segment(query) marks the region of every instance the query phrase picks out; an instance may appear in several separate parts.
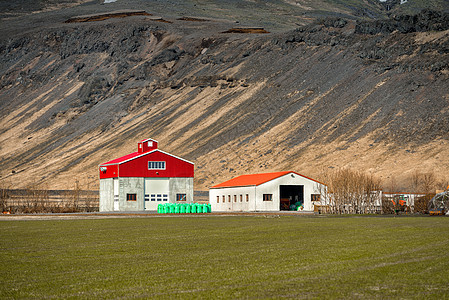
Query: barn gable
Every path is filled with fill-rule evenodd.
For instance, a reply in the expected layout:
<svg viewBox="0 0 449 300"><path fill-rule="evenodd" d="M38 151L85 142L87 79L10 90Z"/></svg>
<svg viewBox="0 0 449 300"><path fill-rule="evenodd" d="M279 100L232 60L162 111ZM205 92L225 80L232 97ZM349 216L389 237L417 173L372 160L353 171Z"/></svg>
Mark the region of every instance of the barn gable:
<svg viewBox="0 0 449 300"><path fill-rule="evenodd" d="M135 152L107 162L99 165L100 173L100 179L119 177L194 177L194 163L158 149L153 149L145 153ZM141 141L138 147L142 147Z"/></svg>

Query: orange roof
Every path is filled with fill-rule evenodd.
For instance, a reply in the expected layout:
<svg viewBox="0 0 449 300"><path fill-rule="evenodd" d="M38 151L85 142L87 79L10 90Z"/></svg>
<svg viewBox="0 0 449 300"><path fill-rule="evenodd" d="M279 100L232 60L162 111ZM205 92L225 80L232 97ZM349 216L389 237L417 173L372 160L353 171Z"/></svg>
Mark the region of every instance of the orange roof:
<svg viewBox="0 0 449 300"><path fill-rule="evenodd" d="M238 187L245 186L256 186L272 180L287 174L293 173L303 177L311 180L316 181L310 178L295 172L291 171L285 171L281 172L266 173L258 174L254 174L242 175L224 182L211 187L212 188Z"/></svg>

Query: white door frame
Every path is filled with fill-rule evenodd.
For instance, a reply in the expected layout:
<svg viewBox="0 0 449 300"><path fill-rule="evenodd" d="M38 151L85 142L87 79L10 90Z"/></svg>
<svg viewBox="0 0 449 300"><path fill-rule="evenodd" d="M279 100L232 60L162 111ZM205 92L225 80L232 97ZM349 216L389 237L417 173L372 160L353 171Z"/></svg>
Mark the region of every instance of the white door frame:
<svg viewBox="0 0 449 300"><path fill-rule="evenodd" d="M113 181L113 209L114 211L118 211L120 210L119 199L119 180L118 178L114 178Z"/></svg>

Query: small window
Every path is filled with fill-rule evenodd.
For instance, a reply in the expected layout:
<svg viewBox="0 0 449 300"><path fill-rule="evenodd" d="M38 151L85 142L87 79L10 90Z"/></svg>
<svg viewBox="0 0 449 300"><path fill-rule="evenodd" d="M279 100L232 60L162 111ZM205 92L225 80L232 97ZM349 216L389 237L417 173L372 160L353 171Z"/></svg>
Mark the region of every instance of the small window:
<svg viewBox="0 0 449 300"><path fill-rule="evenodd" d="M186 194L176 194L176 201L186 201ZM166 196L165 194L164 196Z"/></svg>
<svg viewBox="0 0 449 300"><path fill-rule="evenodd" d="M240 195L240 202L244 201L243 200L243 195Z"/></svg>
<svg viewBox="0 0 449 300"><path fill-rule="evenodd" d="M249 194L246 194L246 202L249 202Z"/></svg>
<svg viewBox="0 0 449 300"><path fill-rule="evenodd" d="M127 194L127 201L136 201L136 194Z"/></svg>
<svg viewBox="0 0 449 300"><path fill-rule="evenodd" d="M219 203L219 201L220 197L218 195L217 197L217 203Z"/></svg>
<svg viewBox="0 0 449 300"><path fill-rule="evenodd" d="M272 201L272 194L263 194L263 201Z"/></svg>
<svg viewBox="0 0 449 300"><path fill-rule="evenodd" d="M237 202L237 195L234 195L234 202Z"/></svg>
<svg viewBox="0 0 449 300"><path fill-rule="evenodd" d="M166 168L166 162L164 161L148 161L148 169L151 170L165 170Z"/></svg>
<svg viewBox="0 0 449 300"><path fill-rule="evenodd" d="M228 195L228 202L231 202L231 195Z"/></svg>
<svg viewBox="0 0 449 300"><path fill-rule="evenodd" d="M225 195L223 195L222 198L223 203L225 203Z"/></svg>
<svg viewBox="0 0 449 300"><path fill-rule="evenodd" d="M311 197L311 201L320 201L320 196L322 195L318 194L312 194Z"/></svg>

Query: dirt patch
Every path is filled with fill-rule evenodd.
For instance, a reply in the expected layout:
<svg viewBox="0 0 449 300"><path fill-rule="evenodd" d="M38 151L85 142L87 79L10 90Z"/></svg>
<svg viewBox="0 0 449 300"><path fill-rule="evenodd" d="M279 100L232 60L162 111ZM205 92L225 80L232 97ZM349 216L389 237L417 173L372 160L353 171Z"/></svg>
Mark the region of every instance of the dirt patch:
<svg viewBox="0 0 449 300"><path fill-rule="evenodd" d="M228 30L223 32L224 33L242 33L246 34L250 33L253 34L270 33L263 28L259 27L250 27L246 28L236 27L237 28L232 28Z"/></svg>
<svg viewBox="0 0 449 300"><path fill-rule="evenodd" d="M161 17L156 17L154 16L152 17L145 18L148 20L157 22L168 23L170 24L174 22L166 20Z"/></svg>
<svg viewBox="0 0 449 300"><path fill-rule="evenodd" d="M65 21L65 23L91 22L96 21L101 21L112 18L122 18L132 16L150 16L152 15L144 11L134 10L123 10L121 11L117 11L99 14L86 15L73 17Z"/></svg>
<svg viewBox="0 0 449 300"><path fill-rule="evenodd" d="M177 19L178 20L184 21L197 22L206 22L211 20L199 18L193 17L182 17Z"/></svg>

